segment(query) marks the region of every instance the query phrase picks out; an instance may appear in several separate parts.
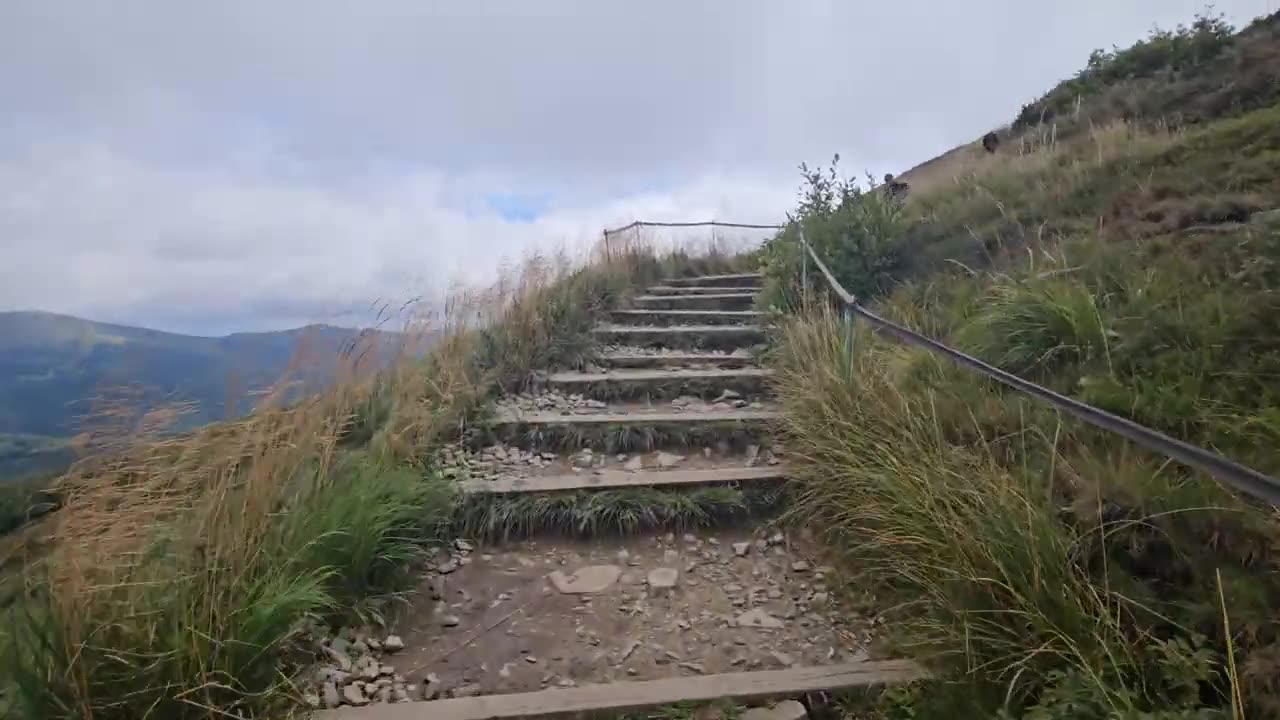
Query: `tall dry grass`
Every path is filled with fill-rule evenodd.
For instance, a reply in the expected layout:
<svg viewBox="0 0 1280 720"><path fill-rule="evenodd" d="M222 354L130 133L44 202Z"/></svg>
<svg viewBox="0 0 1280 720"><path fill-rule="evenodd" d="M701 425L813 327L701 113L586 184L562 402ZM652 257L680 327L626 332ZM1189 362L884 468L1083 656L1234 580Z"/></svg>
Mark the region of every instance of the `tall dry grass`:
<svg viewBox="0 0 1280 720"><path fill-rule="evenodd" d="M389 366L374 361L366 344L349 348L337 366L337 381L319 395L285 403L286 382L249 417L178 436L137 435L113 441L110 453L80 463L57 483L64 507L29 533L14 557L39 545L23 572L27 587L12 608L2 647L13 681L10 711L22 718L275 717L293 708L293 673L311 659L293 643L305 620L378 622L383 598L405 586L409 566L453 521L453 488L434 471L433 455L442 442L463 439L490 397L521 388L535 368L578 361L588 349L590 325L636 286L704 264L725 264L726 256L702 259L675 252L659 257L642 240L597 249L584 262L561 256L532 256L484 290L456 292L441 310L405 321L401 346Z"/></svg>
<svg viewBox="0 0 1280 720"><path fill-rule="evenodd" d="M799 490L792 513L810 527L824 529L831 544L844 552L849 585L874 591L892 619L889 629L896 648L930 663L945 681L909 701L915 713L1007 713L1032 717L1189 717L1214 717L1214 708L1229 705L1229 683L1220 646L1149 601L1132 566L1124 566L1123 551L1133 527L1158 527L1153 518L1108 517L1102 508L1104 493L1088 498L1061 484L1053 459L1074 463L1069 428L1021 428L1017 445L1039 444L1015 463L984 441L960 442L954 423L962 420L944 410L953 391L938 375L932 387L923 387L913 373L919 362L915 351L887 343L870 331L856 330L851 353L845 347L843 322L828 310L820 309L782 324L776 356L777 390L786 409L784 437ZM1098 506L1091 522L1064 516L1073 501ZM1218 508L1185 506L1174 511L1211 517L1227 514ZM975 415L968 422L980 426L986 419Z"/></svg>

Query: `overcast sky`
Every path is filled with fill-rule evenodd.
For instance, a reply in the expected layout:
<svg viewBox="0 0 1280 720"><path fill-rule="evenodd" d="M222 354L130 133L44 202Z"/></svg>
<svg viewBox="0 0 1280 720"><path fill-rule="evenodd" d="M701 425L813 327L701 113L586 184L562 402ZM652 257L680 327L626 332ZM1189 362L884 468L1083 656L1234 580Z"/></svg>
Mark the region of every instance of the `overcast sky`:
<svg viewBox="0 0 1280 720"><path fill-rule="evenodd" d="M283 328L318 321L342 322L341 311L373 300L440 292L450 280L484 281L494 275L499 260L537 248L582 247L606 227L641 219L777 222L794 201L800 161L823 164L837 151L849 172L899 172L1012 119L1022 105L1077 70L1094 47L1129 44L1152 28L1191 19L1202 0L1078 0L1066 3L989 0L550 1L308 0L3 0L0 4L0 309L39 309L198 334ZM1216 5L1236 25L1276 8L1278 0L1224 0Z"/></svg>

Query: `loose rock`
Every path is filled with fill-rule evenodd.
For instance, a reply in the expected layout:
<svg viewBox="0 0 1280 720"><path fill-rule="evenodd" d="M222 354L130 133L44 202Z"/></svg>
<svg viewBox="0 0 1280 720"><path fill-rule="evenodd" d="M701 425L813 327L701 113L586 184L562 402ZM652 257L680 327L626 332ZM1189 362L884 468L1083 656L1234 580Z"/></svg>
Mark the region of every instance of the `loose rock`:
<svg viewBox="0 0 1280 720"><path fill-rule="evenodd" d="M384 650L389 653L394 653L402 651L405 646L403 640L397 635L388 635L383 643Z"/></svg>
<svg viewBox="0 0 1280 720"><path fill-rule="evenodd" d="M322 688L321 695L321 700L325 708L337 708L341 703L341 697L335 683L331 682L325 682Z"/></svg>
<svg viewBox="0 0 1280 720"><path fill-rule="evenodd" d="M744 627L762 629L778 629L785 626L785 621L771 615L762 608L755 608L739 614L735 620L739 627Z"/></svg>
<svg viewBox="0 0 1280 720"><path fill-rule="evenodd" d="M750 551L751 545L749 542L736 542L732 544L732 548L736 556L741 557L746 557Z"/></svg>
<svg viewBox="0 0 1280 720"><path fill-rule="evenodd" d="M555 589L563 594L588 594L601 592L615 583L619 578L622 571L620 567L615 565L598 565L581 568L569 575L557 570L549 574L548 578Z"/></svg>
<svg viewBox="0 0 1280 720"><path fill-rule="evenodd" d="M370 702L359 686L354 683L346 686L343 690L342 695L343 701L350 705L359 707L366 705Z"/></svg>
<svg viewBox="0 0 1280 720"><path fill-rule="evenodd" d="M675 587L678 581L679 576L679 572L676 568L659 567L650 571L647 576L647 581L650 587L655 590L664 593Z"/></svg>
<svg viewBox="0 0 1280 720"><path fill-rule="evenodd" d="M771 707L751 708L739 715L739 720L804 720L807 716L807 712L803 704L795 700L783 700Z"/></svg>

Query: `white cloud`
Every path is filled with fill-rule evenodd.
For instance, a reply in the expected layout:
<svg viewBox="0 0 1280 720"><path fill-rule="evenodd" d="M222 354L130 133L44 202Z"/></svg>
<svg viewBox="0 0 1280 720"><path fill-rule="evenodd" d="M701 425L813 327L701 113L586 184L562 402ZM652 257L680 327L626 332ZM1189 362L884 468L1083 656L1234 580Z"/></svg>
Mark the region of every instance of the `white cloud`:
<svg viewBox="0 0 1280 720"><path fill-rule="evenodd" d="M272 328L331 318L342 308L434 291L456 278L489 279L500 256L593 242L602 227L641 218L776 221L793 202L798 162L821 163L838 151L851 173L899 171L1009 120L1022 104L1078 69L1092 47L1129 43L1152 27L1189 19L1203 0L1088 0L1031 7L1022 0L973 0L965 3L724 0L718 2L573 0L434 2L308 0L193 2L157 0L87 3L10 0L0 5L0 309L37 308L192 332ZM487 207L484 198L501 193L550 197L548 210L533 223L506 222ZM1217 4L1237 24L1272 8L1276 0L1236 0Z"/></svg>

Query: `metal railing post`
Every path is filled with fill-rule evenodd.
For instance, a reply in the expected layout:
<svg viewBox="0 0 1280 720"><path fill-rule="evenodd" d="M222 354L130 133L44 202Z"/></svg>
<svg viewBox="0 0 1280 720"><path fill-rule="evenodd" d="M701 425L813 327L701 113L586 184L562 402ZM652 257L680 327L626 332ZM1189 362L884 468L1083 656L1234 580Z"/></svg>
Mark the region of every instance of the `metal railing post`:
<svg viewBox="0 0 1280 720"><path fill-rule="evenodd" d="M848 380L852 381L854 376L853 361L853 333L854 333L852 308L849 304L844 304L843 313L843 326L845 337L844 349L848 372Z"/></svg>
<svg viewBox="0 0 1280 720"><path fill-rule="evenodd" d="M807 270L809 253L806 240L804 238L803 230L797 223L797 227L799 235L800 249L802 260L802 268L801 279L802 291L801 304L804 309L808 310L808 277Z"/></svg>

